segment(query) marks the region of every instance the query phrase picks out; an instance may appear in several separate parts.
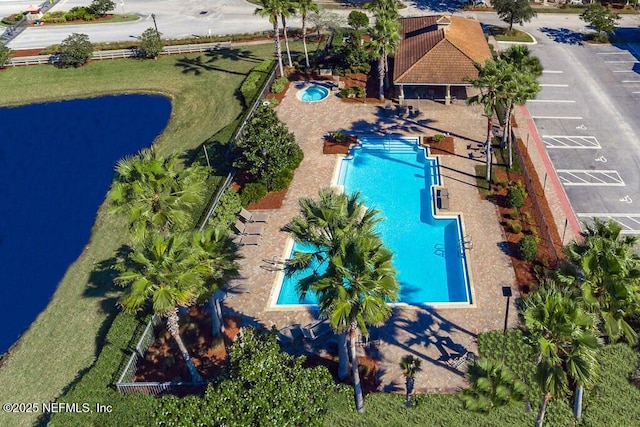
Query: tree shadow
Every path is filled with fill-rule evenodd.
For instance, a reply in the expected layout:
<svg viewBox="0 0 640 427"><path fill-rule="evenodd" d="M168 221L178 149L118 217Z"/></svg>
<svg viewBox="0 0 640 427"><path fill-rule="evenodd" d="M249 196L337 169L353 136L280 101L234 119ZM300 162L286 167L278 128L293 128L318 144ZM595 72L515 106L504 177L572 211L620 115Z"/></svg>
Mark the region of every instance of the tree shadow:
<svg viewBox="0 0 640 427"><path fill-rule="evenodd" d="M408 3L421 11L422 10L438 13L453 13L458 11L460 2L453 0L415 0L413 1Z"/></svg>
<svg viewBox="0 0 640 427"><path fill-rule="evenodd" d="M553 41L557 43L573 45L582 45L584 39L583 34L566 28L555 28L543 27L539 30L549 37Z"/></svg>

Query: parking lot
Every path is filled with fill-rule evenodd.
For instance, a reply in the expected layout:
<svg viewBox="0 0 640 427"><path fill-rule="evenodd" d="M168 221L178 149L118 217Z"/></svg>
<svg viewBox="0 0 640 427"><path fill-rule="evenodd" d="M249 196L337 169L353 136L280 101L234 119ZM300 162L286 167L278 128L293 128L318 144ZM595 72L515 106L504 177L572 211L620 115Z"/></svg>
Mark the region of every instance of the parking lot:
<svg viewBox="0 0 640 427"><path fill-rule="evenodd" d="M531 46L531 52L540 58L545 70L540 80L542 88L538 98L526 103L538 131L575 213L580 221L587 221L593 217L615 220L622 225L624 233L640 235L640 44L592 45L580 42L581 34L573 30L556 28L552 30L542 27L532 32L539 44Z"/></svg>

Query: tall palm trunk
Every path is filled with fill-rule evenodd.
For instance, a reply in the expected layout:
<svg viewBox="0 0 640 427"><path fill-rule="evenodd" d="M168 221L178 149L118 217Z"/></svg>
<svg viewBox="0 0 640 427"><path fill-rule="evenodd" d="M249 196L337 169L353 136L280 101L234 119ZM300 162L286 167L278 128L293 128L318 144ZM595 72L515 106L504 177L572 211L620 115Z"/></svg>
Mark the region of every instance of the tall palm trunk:
<svg viewBox="0 0 640 427"><path fill-rule="evenodd" d="M491 180L491 169L492 161L491 154L492 156L491 150L491 146L492 140L491 136L492 132L492 114L488 115L487 136L485 151L486 157L486 172L485 179L490 186Z"/></svg>
<svg viewBox="0 0 640 427"><path fill-rule="evenodd" d="M354 395L356 408L359 413L364 413L364 408L363 393L359 373L355 341L355 336L357 327L356 325L352 325L349 331L349 344L351 363L352 377L353 375Z"/></svg>
<svg viewBox="0 0 640 427"><path fill-rule="evenodd" d="M339 364L338 371L338 378L342 380L349 376L349 361L348 344L347 333L343 333L339 335L338 352L338 359Z"/></svg>
<svg viewBox="0 0 640 427"><path fill-rule="evenodd" d="M283 32L284 36L287 55L289 67L293 67L291 55L289 46L287 30L286 19L284 15L281 15L282 22L283 28Z"/></svg>
<svg viewBox="0 0 640 427"><path fill-rule="evenodd" d="M306 16L305 14L302 18L302 31L303 45L305 57L305 63L307 68L311 67L310 66L308 52L306 41L306 37L307 23Z"/></svg>
<svg viewBox="0 0 640 427"><path fill-rule="evenodd" d="M505 126L505 132L508 132L507 140L508 156L508 169L510 170L513 165L513 157L512 148L513 144L512 131L511 125L513 114L515 104L512 102L510 106L506 125Z"/></svg>
<svg viewBox="0 0 640 427"><path fill-rule="evenodd" d="M390 70L389 64L389 60L388 56L385 51L384 59L385 58L384 62L385 66L384 76L385 76L384 82L384 86L385 90L388 90L390 85L389 76L389 68Z"/></svg>
<svg viewBox="0 0 640 427"><path fill-rule="evenodd" d="M414 388L415 378L411 376L410 376L406 378L406 407L409 408L411 407L411 395L412 393Z"/></svg>
<svg viewBox="0 0 640 427"><path fill-rule="evenodd" d="M551 395L550 394L546 394L541 404L535 426L538 427L542 427L544 420L546 409L548 403L551 399Z"/></svg>
<svg viewBox="0 0 640 427"><path fill-rule="evenodd" d="M576 392L574 404L574 416L578 421L581 417L582 411L582 401L584 389L584 386L580 385L576 388Z"/></svg>
<svg viewBox="0 0 640 427"><path fill-rule="evenodd" d="M190 372L191 378L193 382L202 382L203 380L190 357L189 353L180 336L179 331L179 321L176 308L172 311L166 314L167 322L167 326L170 333L175 340L184 359Z"/></svg>
<svg viewBox="0 0 640 427"><path fill-rule="evenodd" d="M379 59L378 65L379 83L379 99L382 100L384 99L384 77L385 73L384 60L384 55L380 55L382 56Z"/></svg>
<svg viewBox="0 0 640 427"><path fill-rule="evenodd" d="M282 55L280 39L279 32L277 14L274 19L273 27L274 35L274 39L278 61L279 70L280 76L284 76L283 66L282 59Z"/></svg>

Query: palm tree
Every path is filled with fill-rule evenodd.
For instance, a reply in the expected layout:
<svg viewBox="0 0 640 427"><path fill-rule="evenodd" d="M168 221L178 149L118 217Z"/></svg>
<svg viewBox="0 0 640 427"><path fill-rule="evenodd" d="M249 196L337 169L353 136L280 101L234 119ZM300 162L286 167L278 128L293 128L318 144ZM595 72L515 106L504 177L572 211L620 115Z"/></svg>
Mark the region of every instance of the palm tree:
<svg viewBox="0 0 640 427"><path fill-rule="evenodd" d="M287 27L286 19L295 13L296 9L293 0L279 0L280 6L280 15L282 23L284 37L289 67L293 67L288 40Z"/></svg>
<svg viewBox="0 0 640 427"><path fill-rule="evenodd" d="M278 62L280 76L284 76L282 60L282 55L278 22L280 10L280 0L256 0L261 7L257 8L254 13L264 17L268 17L269 21L273 26L274 36L274 40Z"/></svg>
<svg viewBox="0 0 640 427"><path fill-rule="evenodd" d="M313 248L311 253L296 252L288 264L287 274L293 274L309 268L313 259L320 265L326 265L325 271L315 268L299 281L296 290L303 299L308 292L314 292L318 297L320 317L326 318L336 334L346 334L350 357L356 407L359 412L363 412L363 397L358 368L355 343L358 330L367 337L369 325L380 325L391 316L391 309L387 303L397 301L399 287L396 277L396 272L392 265L392 255L372 229L379 220L377 211L368 209L360 202L358 194L350 196L334 193L329 189L320 190L320 201L305 199L300 200L301 214L283 228L298 242L306 244Z"/></svg>
<svg viewBox="0 0 640 427"><path fill-rule="evenodd" d="M371 44L373 56L378 59L379 95L380 99L384 99L384 88L389 88L389 81L388 74L389 69L388 64L388 56L397 50L400 40L400 33L399 35L400 25L397 18L392 15L384 11L377 11L376 23L371 33L372 40Z"/></svg>
<svg viewBox="0 0 640 427"><path fill-rule="evenodd" d="M583 243L573 242L565 250L571 265L560 274L567 281L581 286L584 300L594 314L599 315L602 321L603 332L612 343L622 338L633 345L638 339L637 334L624 318L640 311L640 257L634 250L639 241L638 237L621 235L622 228L619 224L611 220L607 222L594 218L593 223L585 225L586 229L582 234Z"/></svg>
<svg viewBox="0 0 640 427"><path fill-rule="evenodd" d="M469 98L466 102L470 105L478 104L483 106L484 112L487 117L486 160L486 178L487 182L491 182L491 171L492 161L491 156L492 130L493 116L498 100L504 98L505 84L513 75L513 67L502 60L495 61L487 59L484 66L476 63L474 65L478 71L478 79L466 79L476 88L480 90L480 93Z"/></svg>
<svg viewBox="0 0 640 427"><path fill-rule="evenodd" d="M512 371L501 362L485 358L480 358L469 365L465 376L470 385L470 387L462 392L461 397L467 409L480 412L489 412L492 408L501 406L510 405L522 401L526 394L526 386L514 375Z"/></svg>
<svg viewBox="0 0 640 427"><path fill-rule="evenodd" d="M569 380L577 387L576 407L581 407L582 388L594 385L598 366L596 354L602 342L596 335L596 317L585 310L580 299L571 288L561 289L561 284L547 277L540 285L538 290L524 299L523 304L524 323L536 344L538 355L538 378L539 384L544 393L541 410L543 421L546 405L551 398L558 396L560 391L568 388Z"/></svg>
<svg viewBox="0 0 640 427"><path fill-rule="evenodd" d="M307 21L308 17L311 12L319 12L319 8L317 4L312 0L298 0L293 4L301 14L302 22L302 32L303 44L305 56L305 63L307 68L310 67L308 51L306 41L307 25Z"/></svg>
<svg viewBox="0 0 640 427"><path fill-rule="evenodd" d="M543 68L539 59L535 56L531 56L528 47L524 45L515 45L500 53L500 58L513 66L514 70L513 80L507 85L505 94L506 100L506 112L505 123L501 146L503 147L508 144L508 168L511 169L513 156L512 155L511 123L515 105L524 105L527 101L536 97L541 89L536 79L542 75Z"/></svg>
<svg viewBox="0 0 640 427"><path fill-rule="evenodd" d="M204 279L203 274L188 238L185 233L174 233L169 238L157 233L141 248L133 251L125 264L120 267L120 273L116 280L119 285L126 287L119 302L125 311L136 312L151 302L154 313L166 318L167 328L177 344L189 369L193 381L197 382L202 380L179 333L178 307L191 307L201 295Z"/></svg>
<svg viewBox="0 0 640 427"><path fill-rule="evenodd" d="M136 243L144 242L151 233L159 232L165 234L171 231L185 231L193 226L193 209L204 202L205 186L207 171L204 167L194 164L180 172L176 171L176 156L165 159L157 155L153 149L145 149L137 155L120 160L116 167L117 175L107 197L112 203L112 211L116 213L124 212L128 215L133 238Z"/></svg>
<svg viewBox="0 0 640 427"><path fill-rule="evenodd" d="M566 395L568 391L568 387L567 378L565 373L561 366L551 364L542 359L537 367L536 374L536 380L542 393L542 400L537 417L535 426L539 427L543 426L547 406L550 401L557 397L562 397Z"/></svg>
<svg viewBox="0 0 640 427"><path fill-rule="evenodd" d="M422 371L421 364L421 360L413 355L406 355L401 358L400 365L406 380L406 406L407 408L411 407L411 395L413 391L414 387L415 379L415 373Z"/></svg>

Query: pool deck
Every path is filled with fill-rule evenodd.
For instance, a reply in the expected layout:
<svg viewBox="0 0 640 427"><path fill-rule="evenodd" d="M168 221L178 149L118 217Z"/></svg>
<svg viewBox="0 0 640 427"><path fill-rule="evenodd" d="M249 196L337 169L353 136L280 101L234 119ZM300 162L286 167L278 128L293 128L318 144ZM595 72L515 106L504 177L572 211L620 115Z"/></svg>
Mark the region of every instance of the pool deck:
<svg viewBox="0 0 640 427"><path fill-rule="evenodd" d="M423 359L422 370L416 377L416 390L430 392L453 392L464 386L463 367L453 368L446 361L468 351L477 353L476 337L479 332L502 329L505 317L506 299L502 293L502 286L514 285L515 277L509 257L500 249L504 239L495 204L480 198L475 182L474 166L483 160L471 160L467 154L467 143L485 141L486 120L479 107L468 107L462 102L447 106L429 101L420 101L418 116L404 119L383 106L343 103L333 93L323 102L303 103L295 97L300 85L291 85L276 113L295 134L305 156L280 209L267 211L270 215L259 245L241 247L241 277L231 284L232 289L223 305L224 314L242 316L245 325L250 324L281 328L294 324L306 325L317 319L317 313L306 309L269 308L277 273L267 261L284 255L288 236L279 229L298 214L297 200L302 197L316 197L319 189L330 186L338 155L322 155L323 135L339 130L349 134L384 134L388 133L429 136L447 132L455 138L457 155L440 156L442 185L448 189L450 200L448 213L462 212L465 236L471 236L474 248L467 252L475 305L464 308L445 308L395 307L391 318L379 332L380 343L373 355L379 358L381 391L404 390L404 378L398 364L403 355L412 354ZM517 315L513 300L517 297L515 285L508 318L509 327L517 325ZM306 350L321 350L325 343L320 339L306 346Z"/></svg>

